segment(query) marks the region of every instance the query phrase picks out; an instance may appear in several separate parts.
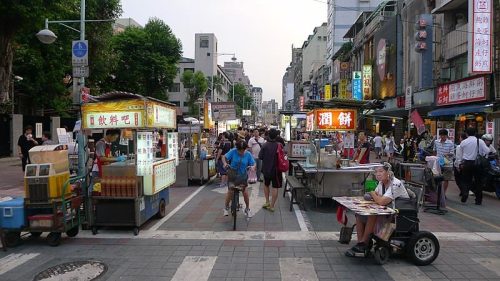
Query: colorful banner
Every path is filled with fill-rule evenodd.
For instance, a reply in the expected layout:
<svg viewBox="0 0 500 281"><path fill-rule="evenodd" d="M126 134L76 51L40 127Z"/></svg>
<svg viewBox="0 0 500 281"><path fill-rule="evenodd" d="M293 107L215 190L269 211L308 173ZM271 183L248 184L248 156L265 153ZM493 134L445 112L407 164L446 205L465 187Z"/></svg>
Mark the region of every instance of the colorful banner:
<svg viewBox="0 0 500 281"><path fill-rule="evenodd" d="M423 120L417 110L415 110L411 113L410 118L411 116L411 122L413 122L417 130L417 133L420 135L426 131L425 124Z"/></svg>
<svg viewBox="0 0 500 281"><path fill-rule="evenodd" d="M363 93L363 99L366 100L371 100L372 98L372 66L370 65L363 65L362 77L363 85L362 83Z"/></svg>
<svg viewBox="0 0 500 281"><path fill-rule="evenodd" d="M362 85L362 72L360 71L353 71L352 82L352 96L354 100L363 100Z"/></svg>
<svg viewBox="0 0 500 281"><path fill-rule="evenodd" d="M327 101L331 100L332 96L331 91L331 86L330 84L326 84L324 90L325 88L325 101Z"/></svg>
<svg viewBox="0 0 500 281"><path fill-rule="evenodd" d="M343 99L347 99L348 94L347 96L348 88L347 90L348 80L346 79L340 79L339 86L339 98Z"/></svg>

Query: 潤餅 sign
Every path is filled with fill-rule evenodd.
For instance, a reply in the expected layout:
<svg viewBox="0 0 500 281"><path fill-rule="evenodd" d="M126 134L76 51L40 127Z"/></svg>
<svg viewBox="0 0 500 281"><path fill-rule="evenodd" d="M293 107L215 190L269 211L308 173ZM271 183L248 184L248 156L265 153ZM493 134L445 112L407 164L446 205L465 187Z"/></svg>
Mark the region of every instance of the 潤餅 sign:
<svg viewBox="0 0 500 281"><path fill-rule="evenodd" d="M357 121L356 116L357 113L355 109L317 109L307 115L307 127L312 128L315 130L329 130L350 131L355 130Z"/></svg>

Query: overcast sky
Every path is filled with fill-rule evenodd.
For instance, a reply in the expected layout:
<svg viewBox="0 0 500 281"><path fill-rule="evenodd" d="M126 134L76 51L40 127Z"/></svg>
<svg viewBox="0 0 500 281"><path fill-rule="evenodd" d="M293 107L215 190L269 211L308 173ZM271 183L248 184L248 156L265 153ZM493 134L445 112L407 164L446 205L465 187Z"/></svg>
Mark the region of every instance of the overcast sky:
<svg viewBox="0 0 500 281"><path fill-rule="evenodd" d="M182 41L184 56L194 58L194 33L214 33L218 40L219 52L230 53L235 53L238 60L244 62L245 70L253 85L262 87L264 93L263 100L276 99L281 105L281 87L282 77L291 59L291 45L300 46L313 31L314 27L326 22L327 16L327 0L158 0L122 0L123 17L132 18L144 26L150 17L158 17L170 26L176 36ZM219 61L220 66L225 61L230 61L230 57L220 56Z"/></svg>

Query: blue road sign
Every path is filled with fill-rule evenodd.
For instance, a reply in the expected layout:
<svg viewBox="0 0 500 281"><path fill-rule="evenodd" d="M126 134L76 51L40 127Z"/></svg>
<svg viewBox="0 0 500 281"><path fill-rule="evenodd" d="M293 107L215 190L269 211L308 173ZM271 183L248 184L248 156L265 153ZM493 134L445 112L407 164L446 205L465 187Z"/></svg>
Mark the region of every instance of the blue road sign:
<svg viewBox="0 0 500 281"><path fill-rule="evenodd" d="M87 43L84 41L75 41L75 42L72 49L73 55L79 58L81 58L87 55L88 49Z"/></svg>

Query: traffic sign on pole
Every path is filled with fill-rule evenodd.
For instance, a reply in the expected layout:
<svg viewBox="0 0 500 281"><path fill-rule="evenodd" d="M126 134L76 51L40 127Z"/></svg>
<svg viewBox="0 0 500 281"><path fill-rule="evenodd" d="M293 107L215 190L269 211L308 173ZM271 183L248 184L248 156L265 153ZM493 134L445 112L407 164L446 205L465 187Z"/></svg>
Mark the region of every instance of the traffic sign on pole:
<svg viewBox="0 0 500 281"><path fill-rule="evenodd" d="M75 65L88 65L88 40L76 40L72 42L72 64Z"/></svg>

